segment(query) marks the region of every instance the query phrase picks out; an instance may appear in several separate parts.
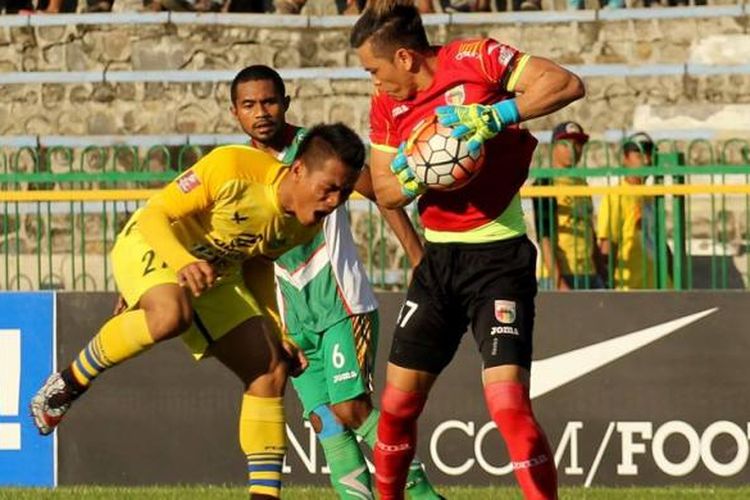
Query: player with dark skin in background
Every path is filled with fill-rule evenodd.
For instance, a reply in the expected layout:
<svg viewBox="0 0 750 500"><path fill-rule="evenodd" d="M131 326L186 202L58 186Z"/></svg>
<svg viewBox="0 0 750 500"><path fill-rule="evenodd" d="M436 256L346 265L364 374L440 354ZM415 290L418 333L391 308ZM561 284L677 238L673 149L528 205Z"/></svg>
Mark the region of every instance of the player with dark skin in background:
<svg viewBox="0 0 750 500"><path fill-rule="evenodd" d="M284 323L292 340L303 350L309 361L308 370L291 381L302 402L305 417L309 419L323 448L331 472L330 481L340 498L372 498L372 480L356 437L360 438L371 448L374 444L379 413L371 404L372 380L378 333L378 305L352 237L346 210L342 206L326 218L320 231L312 241L294 248L275 261L278 299ZM298 153L297 147L306 130L286 122L286 113L291 103L283 81L276 71L266 66L256 65L244 69L237 74L231 86L232 112L244 132L250 137L252 145L286 162L292 162ZM412 265L417 265L422 255L421 243L404 209L381 209L382 215L400 241ZM409 498L424 500L441 498L430 485L419 462L411 463L406 489ZM375 197L366 167L354 189L371 200ZM246 267L247 286L252 290L252 277L257 275L258 264L256 260Z"/></svg>

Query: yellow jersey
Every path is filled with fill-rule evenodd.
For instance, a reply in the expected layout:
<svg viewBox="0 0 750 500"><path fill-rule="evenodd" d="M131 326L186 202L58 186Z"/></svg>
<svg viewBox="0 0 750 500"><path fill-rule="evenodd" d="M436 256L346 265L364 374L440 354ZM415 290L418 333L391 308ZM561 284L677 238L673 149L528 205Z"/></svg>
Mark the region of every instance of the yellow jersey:
<svg viewBox="0 0 750 500"><path fill-rule="evenodd" d="M601 202L597 224L597 237L609 240L618 246L617 259L613 264L615 281L614 288L623 290L651 288L656 288L656 271L653 251L655 247L653 236L652 198L633 195L607 195Z"/></svg>
<svg viewBox="0 0 750 500"><path fill-rule="evenodd" d="M593 232L593 206L591 198L587 196L579 196L559 195L551 198L535 198L533 202L535 211L534 218L538 241L547 236L552 242L561 275L574 275L583 276L597 274L593 256L594 237ZM563 177L552 179L542 179L536 185L573 186L588 186L586 180L581 178L574 178ZM540 277L548 277L549 271L542 264Z"/></svg>
<svg viewBox="0 0 750 500"><path fill-rule="evenodd" d="M303 226L294 216L285 214L278 199L279 184L290 169L268 154L248 146L235 145L216 148L149 200L144 208L134 214L126 229L134 222L146 241L173 270L178 271L188 264L200 260L209 261L221 275L237 269L239 264L250 257L259 256L275 259L291 248L312 238L320 229L320 223L310 227Z"/></svg>

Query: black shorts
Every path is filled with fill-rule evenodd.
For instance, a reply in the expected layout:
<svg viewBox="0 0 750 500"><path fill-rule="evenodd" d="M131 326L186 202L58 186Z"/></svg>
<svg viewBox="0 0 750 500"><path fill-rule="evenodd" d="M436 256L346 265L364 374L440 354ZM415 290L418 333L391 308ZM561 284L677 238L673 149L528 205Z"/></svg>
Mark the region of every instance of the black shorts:
<svg viewBox="0 0 750 500"><path fill-rule="evenodd" d="M530 368L532 352L532 335L535 311L534 300L537 290L535 271L536 249L525 235L512 239L483 244L433 243L426 245L424 258L416 269L404 303L398 317L389 361L401 367L438 374L445 368L454 356L464 332L470 324L485 368L503 365L515 365Z"/></svg>

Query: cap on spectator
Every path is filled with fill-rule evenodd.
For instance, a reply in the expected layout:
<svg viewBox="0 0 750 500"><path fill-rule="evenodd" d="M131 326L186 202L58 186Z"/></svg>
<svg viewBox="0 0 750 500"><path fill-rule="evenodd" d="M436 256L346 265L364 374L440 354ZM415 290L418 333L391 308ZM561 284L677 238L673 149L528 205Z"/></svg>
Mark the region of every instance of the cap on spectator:
<svg viewBox="0 0 750 500"><path fill-rule="evenodd" d="M647 154L652 154L655 149L655 144L652 138L646 132L638 132L633 134L626 139L623 145L623 152L641 152Z"/></svg>
<svg viewBox="0 0 750 500"><path fill-rule="evenodd" d="M569 140L578 141L584 143L589 140L589 136L584 131L579 123L571 121L566 121L555 126L552 133L552 140L553 142L561 140Z"/></svg>

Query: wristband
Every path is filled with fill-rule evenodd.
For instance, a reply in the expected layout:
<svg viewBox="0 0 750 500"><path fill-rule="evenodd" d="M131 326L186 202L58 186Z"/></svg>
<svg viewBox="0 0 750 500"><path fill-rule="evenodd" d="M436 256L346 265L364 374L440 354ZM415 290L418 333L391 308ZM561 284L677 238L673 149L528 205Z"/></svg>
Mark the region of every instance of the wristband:
<svg viewBox="0 0 750 500"><path fill-rule="evenodd" d="M503 100L493 106L498 114L504 126L520 123L521 119L515 97L511 99Z"/></svg>

